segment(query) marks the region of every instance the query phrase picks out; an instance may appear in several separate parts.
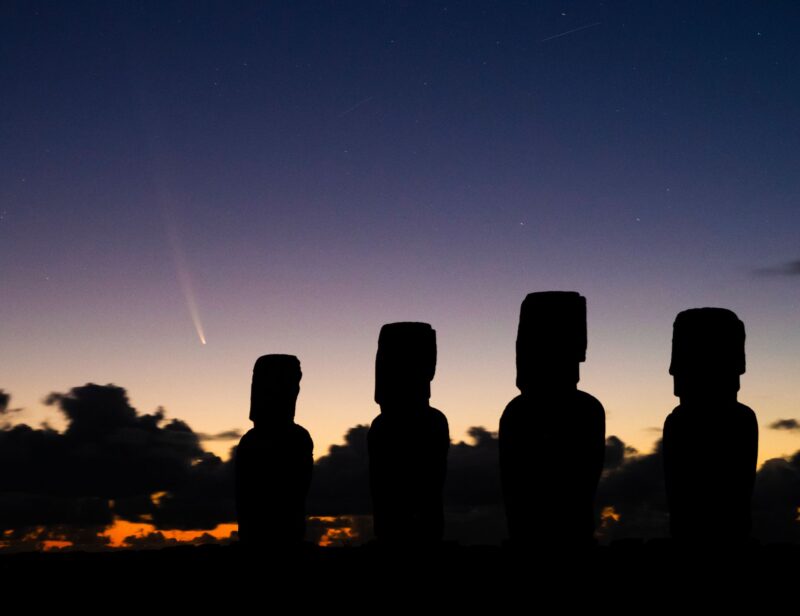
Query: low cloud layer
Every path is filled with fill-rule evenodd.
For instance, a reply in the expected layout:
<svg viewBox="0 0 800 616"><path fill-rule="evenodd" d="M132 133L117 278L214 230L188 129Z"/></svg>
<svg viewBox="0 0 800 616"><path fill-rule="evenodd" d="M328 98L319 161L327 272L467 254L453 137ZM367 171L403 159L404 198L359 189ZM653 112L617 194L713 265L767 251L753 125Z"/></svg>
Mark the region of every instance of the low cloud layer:
<svg viewBox="0 0 800 616"><path fill-rule="evenodd" d="M225 441L238 440L244 435L241 431L236 429L232 429L214 434L197 433L199 440L203 442L214 441Z"/></svg>
<svg viewBox="0 0 800 616"><path fill-rule="evenodd" d="M235 430L209 436L196 433L183 420L169 419L161 408L152 414L139 414L130 404L125 390L117 386L88 384L47 398L67 419L63 433L48 427L32 428L24 424L0 426L0 532L6 545L43 545L42 541L73 541L90 549L103 548L108 542L97 534L117 520L154 525L154 532L172 530L210 531L220 524L235 522L232 460L225 461L203 449L202 441L237 438ZM598 535L605 541L626 537L655 537L667 535L668 517L664 485L661 441L649 453L641 454L614 435L606 440L605 468L597 492ZM349 429L342 444L334 446L316 462L308 501L309 537L333 545L344 545L371 536L367 443L368 426L360 425ZM498 460L498 435L481 427L472 427L466 441L451 444L445 490L446 538L466 543L500 543L506 536ZM765 541L800 541L800 452L791 457L769 460L758 471L753 502L755 535ZM130 542L142 548L171 544L174 539L153 534ZM798 429L796 419L776 421L771 427L786 430ZM10 397L1 391L0 402L7 409ZM568 439L559 457L571 455ZM561 461L555 458L549 467L557 468ZM409 455L413 455L413 443L409 443Z"/></svg>
<svg viewBox="0 0 800 616"><path fill-rule="evenodd" d="M211 529L220 518L234 519L231 464L203 450L198 435L184 422L177 419L166 420L163 409L143 416L131 407L124 389L111 385L88 384L63 394L53 393L46 400L60 410L67 422L66 431L59 432L47 427L35 429L23 424L0 430L0 504L0 530L56 524L87 526L110 524L115 517L130 521L152 520L157 528ZM167 492L156 507L152 494Z"/></svg>
<svg viewBox="0 0 800 616"><path fill-rule="evenodd" d="M18 413L24 409L18 408L11 408L10 405L11 396L6 392L0 388L0 418L6 417L14 413Z"/></svg>
<svg viewBox="0 0 800 616"><path fill-rule="evenodd" d="M777 420L768 426L771 429L777 430L792 431L800 431L800 422L797 420L792 418L790 419L781 419Z"/></svg>

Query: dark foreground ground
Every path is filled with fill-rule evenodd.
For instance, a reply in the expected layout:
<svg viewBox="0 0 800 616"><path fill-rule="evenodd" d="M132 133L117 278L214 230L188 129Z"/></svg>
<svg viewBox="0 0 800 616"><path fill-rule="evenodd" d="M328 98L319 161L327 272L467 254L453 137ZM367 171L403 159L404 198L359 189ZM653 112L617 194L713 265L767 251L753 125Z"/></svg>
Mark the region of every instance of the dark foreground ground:
<svg viewBox="0 0 800 616"><path fill-rule="evenodd" d="M707 546L688 550L665 542L630 542L578 551L545 551L534 546L522 551L496 547L466 547L445 544L433 550L380 548L374 545L351 548L320 548L310 545L294 551L246 551L238 544L175 547L149 551L32 553L0 555L0 582L7 592L19 584L34 582L46 596L54 586L71 590L69 602L79 602L102 591L129 602L141 601L205 607L223 597L262 605L254 611L287 613L325 606L341 611L395 612L400 607L423 610L435 606L483 611L505 607L512 611L559 613L573 607L592 612L641 612L703 609L717 614L721 610L752 611L744 606L756 603L759 613L772 613L771 604L786 605L785 611L795 612L800 601L800 547L792 545L750 546L735 549Z"/></svg>

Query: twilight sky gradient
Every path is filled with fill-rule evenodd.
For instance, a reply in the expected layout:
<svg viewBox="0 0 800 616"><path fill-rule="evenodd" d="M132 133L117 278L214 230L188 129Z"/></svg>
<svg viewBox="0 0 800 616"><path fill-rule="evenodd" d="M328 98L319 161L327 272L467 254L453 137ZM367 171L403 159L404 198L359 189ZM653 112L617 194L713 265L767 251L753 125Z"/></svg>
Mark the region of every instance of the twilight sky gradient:
<svg viewBox="0 0 800 616"><path fill-rule="evenodd" d="M146 2L112 3L4 2L0 12L0 385L12 395L16 421L60 423L56 410L41 403L46 394L90 382L123 385L140 413L161 406L202 433L246 428L251 365L261 353L298 354L304 372L297 419L311 431L319 456L352 425L369 422L379 411L371 398L379 326L395 320L427 320L438 331L439 361L431 402L447 414L454 439L462 439L468 426L495 428L514 387L514 344L519 306L528 291L574 289L588 297L589 347L580 385L605 403L609 433L647 452L675 403L668 368L672 320L681 309L709 305L733 308L746 324L748 366L739 399L757 410L761 427L760 461L800 449L798 433L767 429L776 418L800 418L800 270L783 267L800 258L800 81L798 77L800 6L793 2L630 2L308 2ZM187 297L194 300L208 343L199 342ZM208 443L211 450L226 453L231 441Z"/></svg>

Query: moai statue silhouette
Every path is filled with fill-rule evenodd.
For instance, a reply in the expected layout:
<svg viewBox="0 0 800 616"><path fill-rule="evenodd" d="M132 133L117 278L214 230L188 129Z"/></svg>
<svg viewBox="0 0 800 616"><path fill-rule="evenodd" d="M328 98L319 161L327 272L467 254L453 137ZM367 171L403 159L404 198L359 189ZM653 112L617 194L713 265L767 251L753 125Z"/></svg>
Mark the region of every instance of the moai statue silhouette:
<svg viewBox="0 0 800 616"><path fill-rule="evenodd" d="M675 541L694 544L734 544L748 540L751 529L751 501L755 478L758 446L758 428L755 412L737 401L741 375L745 372L745 326L732 311L720 308L697 308L678 313L673 327L672 354L669 372L673 377L675 394L681 402L665 420L663 435L664 470L670 517L670 532Z"/></svg>
<svg viewBox="0 0 800 616"><path fill-rule="evenodd" d="M577 389L580 362L585 361L587 343L586 298L575 292L548 291L529 294L522 303L516 345L517 386L521 393L509 403L502 415L499 434L501 478L511 545L531 545L551 548L566 547L575 548L594 545L594 498L603 466L605 449L605 412L600 402L592 396Z"/></svg>
<svg viewBox="0 0 800 616"><path fill-rule="evenodd" d="M429 405L430 389L436 366L436 333L428 323L402 322L383 325L379 336L375 377L375 401L380 407L380 415L372 422L368 435L370 482L373 505L375 535L380 543L398 546L433 545L442 539L444 527L443 510L443 491L450 440L447 420L443 413Z"/></svg>
<svg viewBox="0 0 800 616"><path fill-rule="evenodd" d="M305 534L305 503L310 484L313 465L313 443L308 431L294 422L296 402L299 393L301 376L300 363L296 356L273 354L259 357L254 366L251 390L250 419L255 426L241 438L235 454L235 492L240 541L249 546L286 548L301 544Z"/></svg>

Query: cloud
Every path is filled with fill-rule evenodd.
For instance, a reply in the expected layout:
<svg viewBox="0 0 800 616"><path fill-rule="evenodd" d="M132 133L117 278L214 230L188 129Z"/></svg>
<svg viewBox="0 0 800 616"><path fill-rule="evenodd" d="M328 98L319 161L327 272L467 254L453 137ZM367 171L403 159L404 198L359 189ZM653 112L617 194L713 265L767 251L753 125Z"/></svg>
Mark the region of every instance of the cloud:
<svg viewBox="0 0 800 616"><path fill-rule="evenodd" d="M9 404L11 397L8 393L1 389L0 390L0 416L8 415L12 413L17 413L23 410L22 408L10 408Z"/></svg>
<svg viewBox="0 0 800 616"><path fill-rule="evenodd" d="M204 530L213 530L218 524L236 521L234 490L234 464L232 460L224 461L210 453L204 453L196 462L181 484L174 489L168 491L151 510L153 524L159 529Z"/></svg>
<svg viewBox="0 0 800 616"><path fill-rule="evenodd" d="M663 470L662 441L657 441L652 452L648 454L639 454L616 437L607 438L606 449L606 468L599 483L595 503L596 510L601 522L598 532L603 539L609 541L629 537L649 538L666 536L668 532L668 518ZM614 514L619 516L618 521L608 524L602 523L603 511L609 511L612 507ZM623 451L623 457L619 458L619 451Z"/></svg>
<svg viewBox="0 0 800 616"><path fill-rule="evenodd" d="M600 524L598 533L606 541L628 537L647 538L668 536L669 519L663 475L663 454L662 444L659 440L651 453L643 455L627 455L621 464L605 472L599 484L596 505L598 513L611 506L614 514L620 516L618 521L608 519ZM800 542L800 450L790 457L767 460L757 471L752 502L753 526L753 536L762 542Z"/></svg>
<svg viewBox="0 0 800 616"><path fill-rule="evenodd" d="M369 490L369 473L367 447L367 439L368 425L358 425L348 430L343 445L331 445L328 454L318 459L314 466L311 486L308 500L307 511L309 515L324 516L371 514L371 498Z"/></svg>
<svg viewBox="0 0 800 616"><path fill-rule="evenodd" d="M502 495L499 468L499 447L497 434L482 427L471 427L468 432L471 442L459 442L451 445L448 458L448 470L445 482L444 499L446 509L462 511L478 507L496 505L502 502Z"/></svg>
<svg viewBox="0 0 800 616"><path fill-rule="evenodd" d="M756 269L753 273L758 276L788 276L786 277L800 276L800 260L794 260L775 266Z"/></svg>
<svg viewBox="0 0 800 616"><path fill-rule="evenodd" d="M497 434L482 427L468 428L468 441L453 443L450 448L448 459L448 469L444 490L445 522L445 539L466 544L496 544L502 542L507 535L499 468L499 443Z"/></svg>
<svg viewBox="0 0 800 616"><path fill-rule="evenodd" d="M795 431L800 431L800 423L798 420L791 418L793 419L781 419L777 420L769 425L770 429L778 430Z"/></svg>
<svg viewBox="0 0 800 616"><path fill-rule="evenodd" d="M204 453L197 436L187 424L177 419L166 421L163 408L150 415L140 415L130 406L125 389L111 385L88 384L72 389L68 394L51 394L46 401L58 406L67 420L66 432L51 437L55 442L51 448L38 450L36 459L31 460L37 473L36 480L49 491L112 498L144 494L173 489L185 482L194 464Z"/></svg>
<svg viewBox="0 0 800 616"><path fill-rule="evenodd" d="M102 535L105 525L89 525L77 526L73 524L55 524L45 526L20 528L7 530L0 537L0 546L5 553L39 551L65 548L86 551L100 551L108 548L110 543L109 537Z"/></svg>
<svg viewBox="0 0 800 616"><path fill-rule="evenodd" d="M68 421L64 433L46 427L35 429L23 424L0 430L0 502L0 530L58 523L77 525L110 524L114 516L138 522L144 514L152 516L156 525L166 524L176 528L207 528L209 517L233 519L232 475L230 465L202 449L199 438L186 423L176 419L166 420L163 408L150 415L140 415L130 404L124 389L113 385L89 384L63 393L52 393L45 402L58 407ZM168 492L158 508L149 497L157 492Z"/></svg>
<svg viewBox="0 0 800 616"><path fill-rule="evenodd" d="M788 458L779 458L767 460L757 472L753 500L754 534L764 542L800 542L800 469L800 450Z"/></svg>
<svg viewBox="0 0 800 616"><path fill-rule="evenodd" d="M113 515L108 499L92 497L68 496L33 492L29 487L28 490L11 492L0 490L0 530L21 529L64 524L75 526L105 526L112 523Z"/></svg>
<svg viewBox="0 0 800 616"><path fill-rule="evenodd" d="M151 414L140 414L130 405L125 389L112 385L89 384L47 397L66 417L66 428L62 433L47 426L35 429L23 424L0 428L0 539L7 546L52 547L65 540L96 550L108 544L91 538L118 519L154 524L155 530L210 530L223 523L235 522L234 464L202 449L202 436L178 419L167 419L163 408ZM625 537L649 538L668 535L668 523L661 440L650 453L641 454L614 435L606 439L605 465L596 496L599 535L607 541ZM316 462L307 506L309 537L339 546L372 537L366 424L348 429L342 445L335 445ZM482 427L472 427L466 440L451 444L444 494L447 538L465 543L499 543L507 536L499 472L497 434ZM793 456L766 461L757 474L753 500L754 534L765 541L800 541L800 451ZM156 533L132 542L142 548L171 544L172 538ZM548 468L556 469L572 454L567 435L563 446ZM799 429L796 419L774 421L773 429ZM9 395L3 392L2 403L8 406ZM413 455L413 439L408 442L409 455Z"/></svg>
<svg viewBox="0 0 800 616"><path fill-rule="evenodd" d="M203 442L212 441L222 441L237 440L241 438L243 434L239 429L232 429L231 430L223 431L216 434L197 433L199 440Z"/></svg>
<svg viewBox="0 0 800 616"><path fill-rule="evenodd" d="M359 515L357 516L311 517L307 520L306 533L306 540L316 544L333 547L351 546L365 541L373 537L372 515Z"/></svg>
<svg viewBox="0 0 800 616"><path fill-rule="evenodd" d="M604 462L604 469L609 470L618 468L624 461L626 456L630 456L637 453L636 449L626 445L622 440L613 435L606 438Z"/></svg>
<svg viewBox="0 0 800 616"><path fill-rule="evenodd" d="M141 535L131 535L124 538L123 543L134 549L141 550L150 550L189 544L196 545L224 545L232 542L232 537L218 538L206 532L195 538L187 540L168 537L161 531L155 531Z"/></svg>

